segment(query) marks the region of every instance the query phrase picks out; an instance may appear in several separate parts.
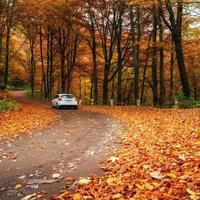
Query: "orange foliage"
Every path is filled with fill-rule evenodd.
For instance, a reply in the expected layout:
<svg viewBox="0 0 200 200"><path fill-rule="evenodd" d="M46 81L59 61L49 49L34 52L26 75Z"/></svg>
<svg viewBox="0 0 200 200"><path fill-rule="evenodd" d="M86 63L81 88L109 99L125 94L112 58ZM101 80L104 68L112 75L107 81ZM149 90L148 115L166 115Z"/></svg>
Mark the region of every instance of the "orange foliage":
<svg viewBox="0 0 200 200"><path fill-rule="evenodd" d="M177 110L173 109L169 110L148 108L124 107L84 107L83 110L85 110L105 113L114 116L127 126L127 130L120 135L121 139L122 149L116 151L113 158L105 162L103 168L108 171L105 176L100 177L94 176L91 177L92 181L83 185L79 185L79 188L74 195L67 192L61 195L59 199L92 199L105 200L116 199L121 200L130 199L134 200L153 199L199 199L200 195L199 185L200 179L199 173L200 155L198 151L200 144L200 113L198 109L182 110Z"/></svg>
<svg viewBox="0 0 200 200"><path fill-rule="evenodd" d="M49 125L57 118L57 115L52 111L48 109L40 107L40 106L22 103L22 107L24 107L19 111L14 111L10 112L0 113L0 128L1 126L0 133L0 140L5 139L11 138L15 138L19 136L21 134L36 130Z"/></svg>

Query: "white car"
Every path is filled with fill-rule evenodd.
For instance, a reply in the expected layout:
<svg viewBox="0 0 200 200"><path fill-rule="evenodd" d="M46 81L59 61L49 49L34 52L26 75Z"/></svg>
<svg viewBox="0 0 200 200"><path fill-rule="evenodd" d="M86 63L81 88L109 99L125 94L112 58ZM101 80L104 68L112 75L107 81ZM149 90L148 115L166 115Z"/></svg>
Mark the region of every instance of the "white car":
<svg viewBox="0 0 200 200"><path fill-rule="evenodd" d="M75 97L76 96L74 96L71 94L58 94L57 96L53 98L52 103L52 107L59 109L61 107L72 107L70 108L78 109L78 103Z"/></svg>

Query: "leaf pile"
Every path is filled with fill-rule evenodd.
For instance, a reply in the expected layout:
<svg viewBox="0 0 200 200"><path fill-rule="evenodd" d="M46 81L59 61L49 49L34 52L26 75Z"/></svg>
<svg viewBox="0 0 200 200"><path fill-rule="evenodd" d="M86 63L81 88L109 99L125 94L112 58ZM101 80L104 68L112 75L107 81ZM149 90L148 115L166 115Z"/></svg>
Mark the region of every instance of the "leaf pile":
<svg viewBox="0 0 200 200"><path fill-rule="evenodd" d="M57 117L55 113L50 110L36 105L30 104L21 103L23 108L18 111L6 112L0 113L0 140L5 139L18 137L21 134L29 131L33 131L40 128L47 126L53 122Z"/></svg>
<svg viewBox="0 0 200 200"><path fill-rule="evenodd" d="M165 199L182 199L180 200L189 199L195 200L200 199L200 119L200 109L179 110L173 109L170 110L150 108L126 107L83 107L84 110L106 113L115 117L126 123L128 128L127 132L121 133L122 143L122 148L114 153L113 158L106 161L103 166L107 171L106 175L101 177L94 176L90 177L92 181L87 184L82 185L78 185L78 189L74 195L67 192L63 193L60 197L52 199L59 199L90 200L88 199L109 200L114 199L123 200L128 199L133 200L156 199L154 200Z"/></svg>

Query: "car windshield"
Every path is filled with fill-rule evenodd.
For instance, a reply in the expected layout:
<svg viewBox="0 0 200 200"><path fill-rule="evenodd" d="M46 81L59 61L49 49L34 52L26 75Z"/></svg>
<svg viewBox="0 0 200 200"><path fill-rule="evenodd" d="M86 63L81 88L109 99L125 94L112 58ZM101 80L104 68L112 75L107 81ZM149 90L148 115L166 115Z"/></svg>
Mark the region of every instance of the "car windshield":
<svg viewBox="0 0 200 200"><path fill-rule="evenodd" d="M70 94L65 94L67 95L61 95L62 98L66 99L70 99L74 98L74 96Z"/></svg>

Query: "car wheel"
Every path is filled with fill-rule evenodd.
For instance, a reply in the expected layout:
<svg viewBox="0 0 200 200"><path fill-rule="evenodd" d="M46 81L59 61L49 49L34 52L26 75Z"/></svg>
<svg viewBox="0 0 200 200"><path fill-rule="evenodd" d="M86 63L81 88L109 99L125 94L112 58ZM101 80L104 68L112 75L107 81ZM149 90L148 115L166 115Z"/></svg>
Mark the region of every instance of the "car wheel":
<svg viewBox="0 0 200 200"><path fill-rule="evenodd" d="M74 109L77 110L78 108L78 106L74 106Z"/></svg>
<svg viewBox="0 0 200 200"><path fill-rule="evenodd" d="M58 104L56 104L56 109L59 109L60 108Z"/></svg>

